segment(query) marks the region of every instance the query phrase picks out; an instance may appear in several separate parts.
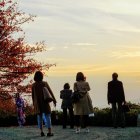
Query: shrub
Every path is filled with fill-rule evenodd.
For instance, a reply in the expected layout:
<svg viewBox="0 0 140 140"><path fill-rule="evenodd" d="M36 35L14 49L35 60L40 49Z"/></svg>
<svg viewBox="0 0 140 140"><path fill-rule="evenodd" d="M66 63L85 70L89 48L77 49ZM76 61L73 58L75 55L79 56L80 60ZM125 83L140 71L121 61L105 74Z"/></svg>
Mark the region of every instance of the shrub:
<svg viewBox="0 0 140 140"><path fill-rule="evenodd" d="M89 120L89 124L92 126L112 126L112 117L111 108L107 108L99 109L97 108L98 107L94 108L94 117L90 117ZM130 112L129 112L125 114L126 118L126 126L137 126L137 117L139 112L140 114L140 107L139 105L131 104L129 102L130 108ZM18 125L17 120L16 113L10 112L5 112L2 110L0 110L0 126L5 126ZM25 110L26 114L26 124L24 125L36 125L37 123L36 115L33 112L33 108L31 106L27 106ZM63 118L62 111L58 111L52 111L51 117L52 119L52 124L55 125L62 125ZM68 117L68 119L68 124L70 121Z"/></svg>

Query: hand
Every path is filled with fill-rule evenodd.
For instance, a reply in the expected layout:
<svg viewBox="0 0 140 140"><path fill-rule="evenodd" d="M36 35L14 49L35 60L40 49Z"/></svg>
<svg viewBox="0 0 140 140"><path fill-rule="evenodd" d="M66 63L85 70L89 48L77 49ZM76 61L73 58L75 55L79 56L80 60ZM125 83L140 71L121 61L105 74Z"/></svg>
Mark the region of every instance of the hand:
<svg viewBox="0 0 140 140"><path fill-rule="evenodd" d="M110 102L108 102L108 105L110 105Z"/></svg>
<svg viewBox="0 0 140 140"><path fill-rule="evenodd" d="M123 100L122 105L126 104L126 101L124 101Z"/></svg>

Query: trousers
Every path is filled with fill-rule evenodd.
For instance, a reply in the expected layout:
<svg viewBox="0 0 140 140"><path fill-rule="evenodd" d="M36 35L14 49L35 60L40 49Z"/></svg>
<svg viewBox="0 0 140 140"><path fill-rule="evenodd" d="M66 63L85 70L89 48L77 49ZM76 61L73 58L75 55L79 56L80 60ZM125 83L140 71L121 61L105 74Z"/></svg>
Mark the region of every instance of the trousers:
<svg viewBox="0 0 140 140"><path fill-rule="evenodd" d="M125 115L122 108L122 103L120 102L121 103L115 102L117 103L112 103L112 114L113 126L115 127L119 126L124 127L125 125Z"/></svg>
<svg viewBox="0 0 140 140"><path fill-rule="evenodd" d="M37 117L38 126L41 130L43 123L44 121L44 123L47 128L51 128L51 114L41 113L42 114L38 114Z"/></svg>

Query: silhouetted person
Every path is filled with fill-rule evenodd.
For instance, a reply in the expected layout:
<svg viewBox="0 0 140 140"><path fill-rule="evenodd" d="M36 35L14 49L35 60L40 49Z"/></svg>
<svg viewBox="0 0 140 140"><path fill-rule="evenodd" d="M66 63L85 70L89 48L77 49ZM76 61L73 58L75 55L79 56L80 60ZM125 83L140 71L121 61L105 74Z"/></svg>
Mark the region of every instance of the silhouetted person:
<svg viewBox="0 0 140 140"><path fill-rule="evenodd" d="M60 91L60 98L62 99L62 103L61 107L63 110L63 128L66 128L67 124L67 121L68 115L67 111L69 111L70 124L70 128L74 128L74 119L73 106L71 97L72 95L72 90L70 89L70 85L67 83L64 84L64 89Z"/></svg>
<svg viewBox="0 0 140 140"><path fill-rule="evenodd" d="M40 128L41 136L45 136L44 132L43 131L43 120L45 124L45 125L48 129L47 137L48 136L53 136L52 130L51 126L52 128L51 119L51 108L49 102L48 102L44 100L43 89L45 87L47 88L53 98L53 102L56 107L56 100L52 90L51 89L47 81L43 81L43 73L41 71L37 71L34 76L34 81L35 81L32 86L32 97L34 109L35 114L37 115L38 127Z"/></svg>
<svg viewBox="0 0 140 140"><path fill-rule="evenodd" d="M123 83L122 82L118 80L118 75L117 73L113 73L112 76L112 82L111 80L108 84L108 94L107 92L108 100L108 104L110 104L111 102L112 108L112 114L113 124L114 128L117 128L119 124L123 129L125 126L125 118L124 113L122 107L123 104L125 104L125 96L123 87Z"/></svg>
<svg viewBox="0 0 140 140"><path fill-rule="evenodd" d="M86 78L82 72L78 72L76 76L76 82L74 84L74 91L79 91L79 92L81 96L80 100L78 102L74 103L74 109L75 121L76 129L76 133L80 133L80 122L82 123L84 128L85 128L85 132L89 132L88 125L89 114L92 114L94 110L92 105L92 101L89 93L90 89L89 83L86 80Z"/></svg>
<svg viewBox="0 0 140 140"><path fill-rule="evenodd" d="M25 106L24 101L21 97L19 93L16 93L16 99L15 99L17 110L17 117L19 126L22 127L25 123L25 113L24 109L25 111Z"/></svg>

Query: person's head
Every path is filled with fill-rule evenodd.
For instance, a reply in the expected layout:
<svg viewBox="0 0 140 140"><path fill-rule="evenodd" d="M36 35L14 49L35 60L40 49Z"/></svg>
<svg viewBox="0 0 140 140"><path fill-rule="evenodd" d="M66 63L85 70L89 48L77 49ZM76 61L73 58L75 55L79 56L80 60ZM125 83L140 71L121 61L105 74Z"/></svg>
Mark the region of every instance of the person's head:
<svg viewBox="0 0 140 140"><path fill-rule="evenodd" d="M43 79L43 73L41 71L37 71L34 76L34 81L39 82L37 81L42 81Z"/></svg>
<svg viewBox="0 0 140 140"><path fill-rule="evenodd" d="M82 72L78 72L76 76L76 81L85 81L85 77L83 73Z"/></svg>
<svg viewBox="0 0 140 140"><path fill-rule="evenodd" d="M70 87L69 83L65 83L64 85L64 89L70 89Z"/></svg>
<svg viewBox="0 0 140 140"><path fill-rule="evenodd" d="M112 78L113 80L117 80L118 76L118 74L116 72L112 74Z"/></svg>

